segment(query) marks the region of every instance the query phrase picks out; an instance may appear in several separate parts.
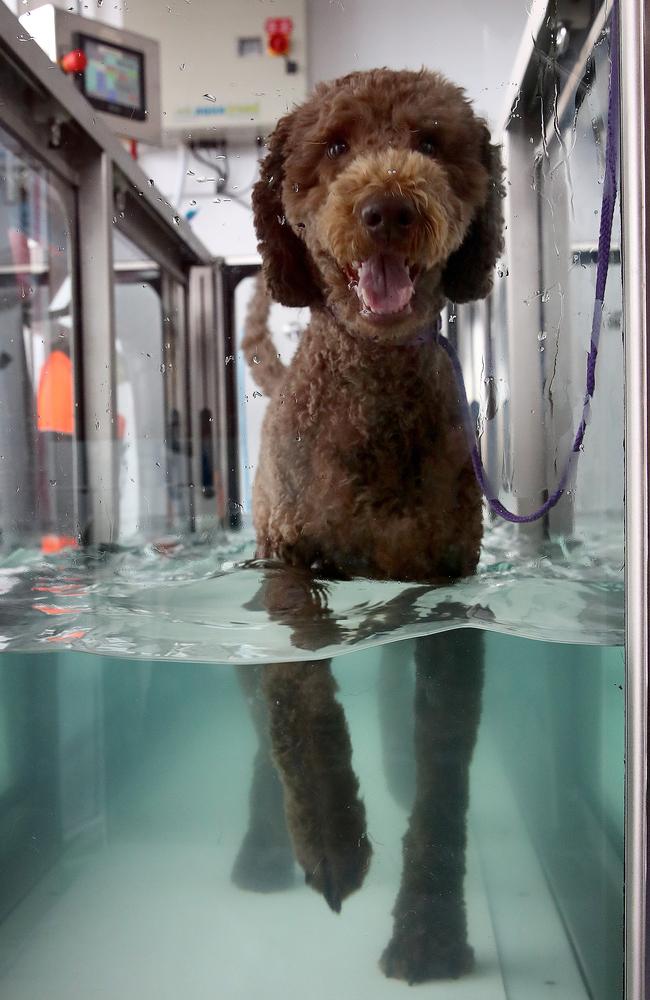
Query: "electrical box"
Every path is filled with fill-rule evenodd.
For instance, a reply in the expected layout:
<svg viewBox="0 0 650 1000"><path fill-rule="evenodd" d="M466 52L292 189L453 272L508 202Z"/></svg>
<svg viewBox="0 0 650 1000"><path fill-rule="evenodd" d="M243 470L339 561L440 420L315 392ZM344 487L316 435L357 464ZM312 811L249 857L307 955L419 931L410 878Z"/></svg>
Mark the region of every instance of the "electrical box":
<svg viewBox="0 0 650 1000"><path fill-rule="evenodd" d="M306 96L306 27L305 0L278 0L274 3L263 3L258 0L130 0L123 8L123 23L127 29L150 34L160 43L163 133L170 142L191 139L195 141L227 139L244 141L269 132L279 117Z"/></svg>
<svg viewBox="0 0 650 1000"><path fill-rule="evenodd" d="M159 44L150 37L119 28L46 4L22 15L19 22L52 60L69 73L87 99L110 128L121 136L155 145L161 143L161 129Z"/></svg>

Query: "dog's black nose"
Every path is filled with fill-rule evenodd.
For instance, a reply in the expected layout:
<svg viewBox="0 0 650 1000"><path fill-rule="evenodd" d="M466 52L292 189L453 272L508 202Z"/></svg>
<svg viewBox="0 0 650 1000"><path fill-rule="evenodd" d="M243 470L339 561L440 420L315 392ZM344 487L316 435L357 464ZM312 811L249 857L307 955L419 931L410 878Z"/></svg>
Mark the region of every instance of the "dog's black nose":
<svg viewBox="0 0 650 1000"><path fill-rule="evenodd" d="M416 211L412 202L405 197L397 195L385 195L371 198L361 208L361 220L372 237L381 240L385 240L406 235L416 220Z"/></svg>

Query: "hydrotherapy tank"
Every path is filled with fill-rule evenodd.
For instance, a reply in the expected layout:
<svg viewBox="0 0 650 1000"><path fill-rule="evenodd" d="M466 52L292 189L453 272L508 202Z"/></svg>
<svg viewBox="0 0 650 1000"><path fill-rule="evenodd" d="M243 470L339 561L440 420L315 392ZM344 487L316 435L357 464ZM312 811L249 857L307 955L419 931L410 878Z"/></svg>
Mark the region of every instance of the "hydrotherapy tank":
<svg viewBox="0 0 650 1000"><path fill-rule="evenodd" d="M645 326L635 297L640 279L634 198L635 54L641 8L622 4L624 227L615 216L595 401L575 484L554 510L535 526L508 526L488 515L478 576L443 588L365 581L320 581L317 597L270 613L263 594L277 569L251 564L250 489L263 398L257 396L237 350L257 260L214 260L73 90L62 86L34 46L27 51L11 15L0 10L3 55L0 114L0 312L0 992L7 998L276 997L290 993L355 1000L398 994L406 985L384 977L377 963L389 940L416 780L415 637L436 635L435 656L460 671L485 644L485 686L478 742L471 767L465 900L475 969L460 979L425 982L421 995L519 1000L642 997L643 862L644 668L645 483L638 434L646 403L640 378ZM581 412L598 249L610 61L609 8L594 9L568 34L550 7L521 42L503 136L508 178L507 247L488 301L445 311L443 332L456 344L478 421L483 460L505 503L522 513L536 506L554 484ZM271 828L282 811L281 790L271 767L259 679L276 662L313 670L327 656L332 658L365 806L373 859L363 887L335 915L305 883L288 841ZM272 316L281 350L289 355L306 317L277 310ZM66 120L65 142L57 142L50 121L17 110L38 107L45 89Z"/></svg>

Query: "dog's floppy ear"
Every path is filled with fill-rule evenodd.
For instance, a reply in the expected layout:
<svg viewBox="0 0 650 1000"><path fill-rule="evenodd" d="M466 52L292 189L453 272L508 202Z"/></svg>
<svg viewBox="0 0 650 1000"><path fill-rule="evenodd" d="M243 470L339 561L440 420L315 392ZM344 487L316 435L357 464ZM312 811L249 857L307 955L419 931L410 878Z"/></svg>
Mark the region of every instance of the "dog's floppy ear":
<svg viewBox="0 0 650 1000"><path fill-rule="evenodd" d="M258 249L262 258L265 278L269 291L274 300L286 306L310 306L322 298L313 273L307 249L286 219L282 198L285 150L292 124L292 114L281 118L268 141L268 152L261 165L260 177L253 189L252 200L256 233L258 238Z"/></svg>
<svg viewBox="0 0 650 1000"><path fill-rule="evenodd" d="M489 173L489 184L487 198L483 206L479 208L472 221L462 244L450 257L445 267L442 278L442 286L445 294L451 302L463 303L484 298L491 291L495 263L503 248L503 215L502 204L505 192L503 185L503 170L499 146L491 145L489 132L485 127L483 139L483 162Z"/></svg>

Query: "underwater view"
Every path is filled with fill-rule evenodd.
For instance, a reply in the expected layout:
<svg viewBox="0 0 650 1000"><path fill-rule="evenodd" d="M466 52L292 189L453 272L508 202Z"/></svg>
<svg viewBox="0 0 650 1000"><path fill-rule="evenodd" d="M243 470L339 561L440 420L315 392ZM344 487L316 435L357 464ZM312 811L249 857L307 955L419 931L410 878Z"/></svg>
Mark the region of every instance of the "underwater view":
<svg viewBox="0 0 650 1000"><path fill-rule="evenodd" d="M631 715L644 709L630 697L631 566L645 550L630 528L632 449L628 447L630 363L624 352L623 237L619 199L619 3L505 2L489 10L472 0L441 10L419 0L398 8L386 0L237 0L56 6L0 1L0 831L0 997L4 1000L333 1000L415 996L443 1000L642 1000L625 990L630 903Z"/></svg>
<svg viewBox="0 0 650 1000"><path fill-rule="evenodd" d="M335 657L333 671L350 734L352 767L359 780L372 856L364 883L336 912L306 883L286 835L279 782L269 765L269 734L260 718L258 667L58 652L4 654L0 662L1 718L0 787L13 803L3 825L0 951L0 990L8 1000L105 996L131 998L281 997L294 992L317 998L399 996L407 986L383 975L378 962L402 924L391 916L401 886L434 878L462 895L474 967L463 978L419 986L422 996L521 1000L622 997L623 657L620 647L544 642L461 629L437 635L431 650L443 675L438 697L454 699L449 663L466 686L479 643L485 642L485 689L468 793L467 868L464 880L443 839L450 816L444 787L468 751L413 711L415 678L413 641L407 640ZM425 856L403 860L402 837L417 821L414 800L432 815ZM423 961L404 948L415 980Z"/></svg>

